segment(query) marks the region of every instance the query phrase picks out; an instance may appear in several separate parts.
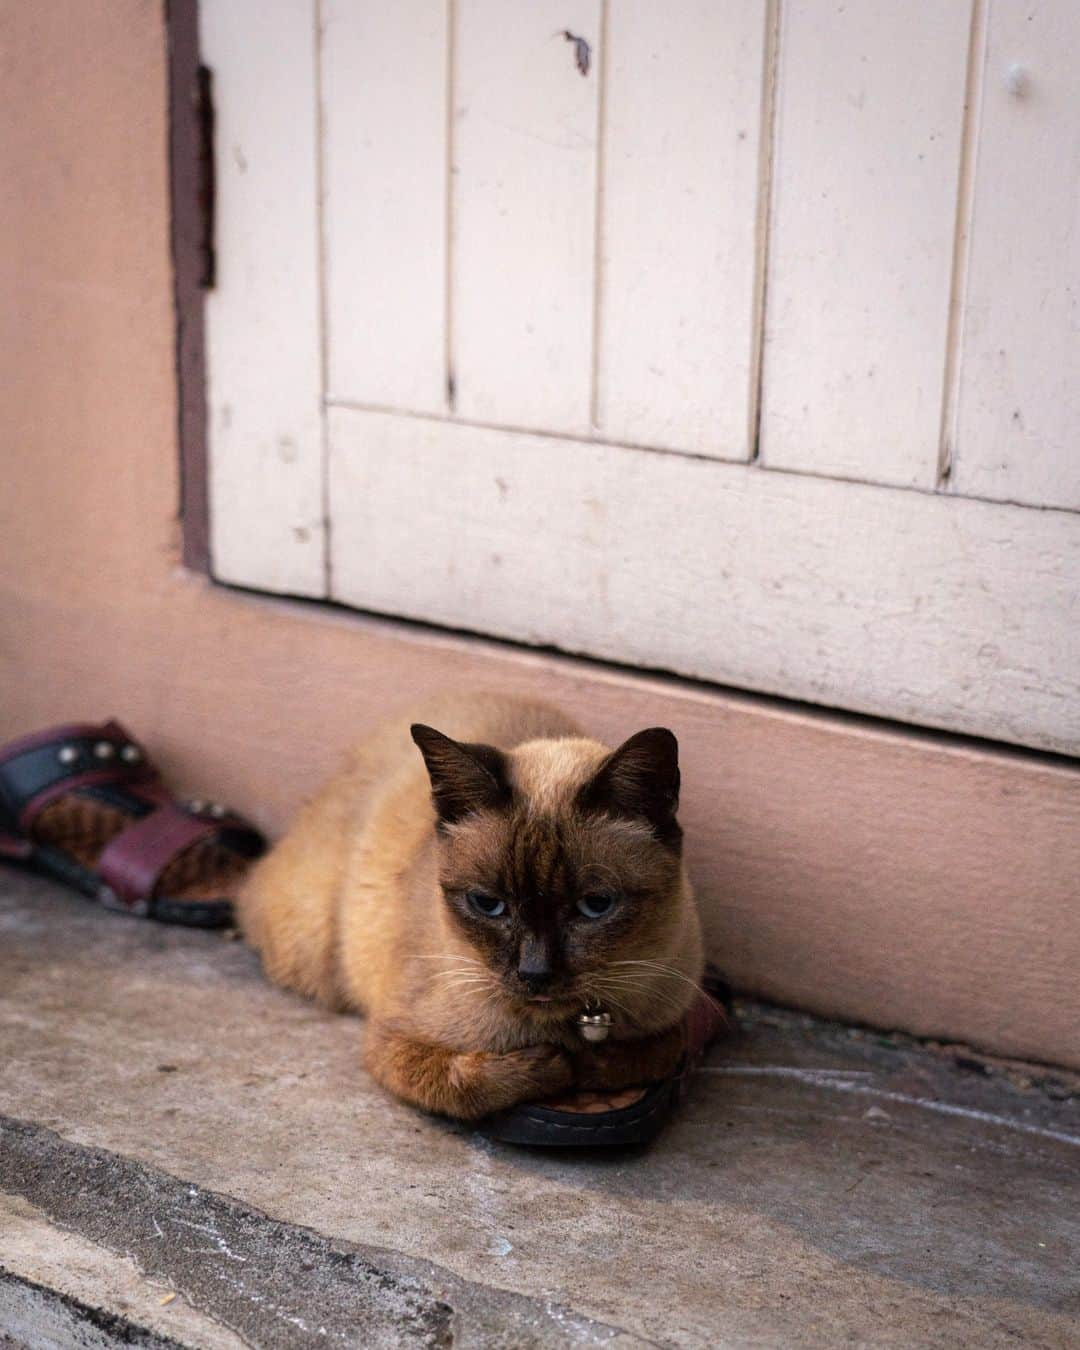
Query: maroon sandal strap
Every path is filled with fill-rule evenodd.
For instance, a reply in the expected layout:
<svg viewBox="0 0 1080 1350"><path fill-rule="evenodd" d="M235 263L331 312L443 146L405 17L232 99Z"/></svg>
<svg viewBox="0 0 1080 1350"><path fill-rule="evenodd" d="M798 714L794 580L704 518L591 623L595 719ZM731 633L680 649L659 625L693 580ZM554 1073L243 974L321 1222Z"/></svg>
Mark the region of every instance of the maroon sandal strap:
<svg viewBox="0 0 1080 1350"><path fill-rule="evenodd" d="M688 1055L692 1059L697 1058L726 1025L728 1020L725 1012L720 1002L705 990L701 990L686 1014L686 1038Z"/></svg>
<svg viewBox="0 0 1080 1350"><path fill-rule="evenodd" d="M112 719L103 723L72 723L55 726L0 746L0 857L21 860L98 900L104 906L186 925L212 927L228 921L232 909L228 897L193 899L158 894L162 876L173 861L200 840L211 839L242 859L254 859L265 851L266 841L256 827L215 801L176 802L141 745L120 723ZM131 819L90 864L70 855L61 842L38 838L38 818L45 807L71 793L114 807Z"/></svg>
<svg viewBox="0 0 1080 1350"><path fill-rule="evenodd" d="M179 854L196 842L220 833L220 822L200 818L172 802L168 802L125 828L110 841L98 859L95 869L104 887L99 897L103 903L112 904L138 914L146 914L161 875Z"/></svg>

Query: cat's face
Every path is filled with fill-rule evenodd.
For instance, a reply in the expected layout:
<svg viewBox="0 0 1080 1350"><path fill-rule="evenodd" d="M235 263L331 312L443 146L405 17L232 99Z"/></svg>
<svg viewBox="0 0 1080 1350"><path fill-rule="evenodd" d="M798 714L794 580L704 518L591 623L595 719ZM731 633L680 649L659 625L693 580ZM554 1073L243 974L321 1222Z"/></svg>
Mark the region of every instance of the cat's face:
<svg viewBox="0 0 1080 1350"><path fill-rule="evenodd" d="M679 782L676 738L660 727L640 733L611 754L585 740L533 742L505 755L489 746L459 744L424 726L413 730L431 775L440 844L440 880L451 921L506 992L523 1005L554 1013L589 1002L617 1004L630 968L615 963L647 959L666 948L668 935L678 927L683 894L681 835L675 816Z"/></svg>

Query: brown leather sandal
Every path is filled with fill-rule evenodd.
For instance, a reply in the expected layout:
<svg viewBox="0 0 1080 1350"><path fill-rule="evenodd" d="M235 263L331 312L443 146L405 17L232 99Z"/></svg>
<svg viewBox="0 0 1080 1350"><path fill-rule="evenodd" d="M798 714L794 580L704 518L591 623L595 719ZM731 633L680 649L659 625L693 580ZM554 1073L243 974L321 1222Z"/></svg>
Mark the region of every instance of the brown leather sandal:
<svg viewBox="0 0 1080 1350"><path fill-rule="evenodd" d="M562 1098L521 1104L480 1121L477 1128L486 1138L510 1144L555 1147L602 1147L648 1143L659 1133L684 1095L691 1073L708 1046L731 1022L724 1005L730 1001L730 989L717 971L707 969L700 995L687 1014L684 1023L685 1048L679 1066L667 1080L612 1092L576 1092Z"/></svg>
<svg viewBox="0 0 1080 1350"><path fill-rule="evenodd" d="M113 719L103 724L68 724L42 731L0 747L0 857L22 862L77 889L108 908L165 922L216 928L232 922L232 893L253 860L266 850L265 839L249 822L215 802L195 801L181 804L168 792L141 744Z"/></svg>

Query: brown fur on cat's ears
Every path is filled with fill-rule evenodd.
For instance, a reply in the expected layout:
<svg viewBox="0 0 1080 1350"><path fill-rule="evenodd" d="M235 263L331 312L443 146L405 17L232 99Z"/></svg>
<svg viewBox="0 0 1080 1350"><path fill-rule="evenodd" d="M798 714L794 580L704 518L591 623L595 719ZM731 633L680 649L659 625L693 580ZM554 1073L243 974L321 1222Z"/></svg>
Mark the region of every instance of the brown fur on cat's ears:
<svg viewBox="0 0 1080 1350"><path fill-rule="evenodd" d="M240 922L272 980L336 1008L367 1015L365 1062L375 1078L399 1097L429 1110L467 1119L576 1086L611 1089L662 1077L675 1065L682 1048L681 1023L703 973L699 918L681 860L681 833L675 819L679 778L675 737L660 728L639 733L614 752L584 736L565 715L542 704L491 696L468 696L426 709L426 718L440 727L390 723L354 752L350 766L301 811L287 835L253 871L238 900ZM583 1043L574 1025L575 1015L598 1004L614 1017L611 1038L597 1047Z"/></svg>

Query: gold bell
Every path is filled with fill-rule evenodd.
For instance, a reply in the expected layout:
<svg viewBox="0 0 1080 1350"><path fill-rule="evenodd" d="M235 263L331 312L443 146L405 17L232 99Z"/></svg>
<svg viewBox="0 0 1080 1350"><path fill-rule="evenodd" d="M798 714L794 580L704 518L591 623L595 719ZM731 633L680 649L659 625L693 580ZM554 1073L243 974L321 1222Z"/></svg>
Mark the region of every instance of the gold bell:
<svg viewBox="0 0 1080 1350"><path fill-rule="evenodd" d="M579 1031L584 1040L595 1043L604 1041L608 1037L612 1022L612 1018L609 1013L601 1011L596 1013L585 1012L578 1014L575 1020Z"/></svg>

